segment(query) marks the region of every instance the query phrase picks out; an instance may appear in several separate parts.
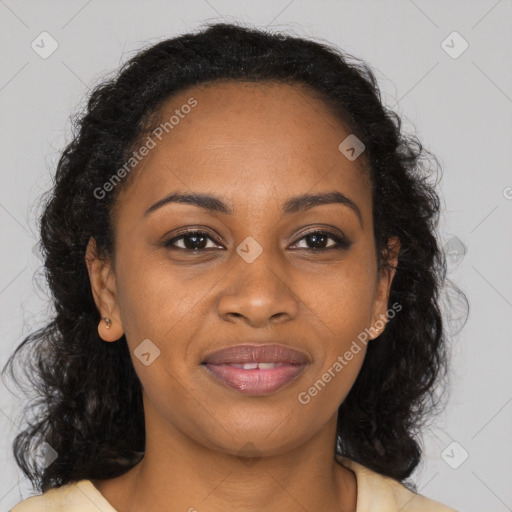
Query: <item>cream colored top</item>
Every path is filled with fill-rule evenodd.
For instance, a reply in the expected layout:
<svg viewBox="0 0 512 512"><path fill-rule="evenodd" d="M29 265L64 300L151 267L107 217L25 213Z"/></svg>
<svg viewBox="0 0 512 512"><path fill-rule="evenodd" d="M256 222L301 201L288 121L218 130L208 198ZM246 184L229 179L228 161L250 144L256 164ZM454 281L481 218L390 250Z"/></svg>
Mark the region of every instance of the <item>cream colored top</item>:
<svg viewBox="0 0 512 512"><path fill-rule="evenodd" d="M337 456L337 460L355 473L357 482L357 505L356 512L457 512L456 510L418 494L413 493L398 481L375 472L364 466L349 459ZM25 499L14 507L10 512L117 512L93 484L90 480L85 479L80 481L49 490L43 494Z"/></svg>

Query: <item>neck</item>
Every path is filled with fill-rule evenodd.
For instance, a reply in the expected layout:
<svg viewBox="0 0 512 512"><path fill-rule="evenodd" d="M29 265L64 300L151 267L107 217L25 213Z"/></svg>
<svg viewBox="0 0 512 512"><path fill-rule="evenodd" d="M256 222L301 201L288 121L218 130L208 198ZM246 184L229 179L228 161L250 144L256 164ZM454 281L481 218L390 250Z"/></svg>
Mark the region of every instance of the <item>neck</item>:
<svg viewBox="0 0 512 512"><path fill-rule="evenodd" d="M176 510L208 512L233 512L241 510L253 512L321 510L356 511L356 479L353 472L336 461L334 455L336 428L336 416L323 429L305 443L277 454L269 455L258 453L256 448L248 445L246 454L231 454L206 447L165 423L152 421L146 425L146 450L143 460L124 475L115 479L93 482L118 512Z"/></svg>

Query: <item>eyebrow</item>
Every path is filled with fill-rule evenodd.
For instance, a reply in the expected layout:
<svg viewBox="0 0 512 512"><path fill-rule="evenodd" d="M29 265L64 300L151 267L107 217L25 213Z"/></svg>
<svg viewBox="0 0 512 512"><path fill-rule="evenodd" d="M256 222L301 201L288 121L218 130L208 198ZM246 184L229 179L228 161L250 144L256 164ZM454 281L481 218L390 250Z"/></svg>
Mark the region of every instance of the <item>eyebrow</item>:
<svg viewBox="0 0 512 512"><path fill-rule="evenodd" d="M313 194L304 194L287 199L282 206L283 215L289 215L308 210L319 205L332 204L341 204L346 206L353 210L357 216L362 227L362 213L356 203L338 191ZM230 215L234 214L234 209L220 198L208 194L198 193L190 193L172 192L155 203L146 210L144 217L168 204L177 203L191 204L212 213L220 213Z"/></svg>

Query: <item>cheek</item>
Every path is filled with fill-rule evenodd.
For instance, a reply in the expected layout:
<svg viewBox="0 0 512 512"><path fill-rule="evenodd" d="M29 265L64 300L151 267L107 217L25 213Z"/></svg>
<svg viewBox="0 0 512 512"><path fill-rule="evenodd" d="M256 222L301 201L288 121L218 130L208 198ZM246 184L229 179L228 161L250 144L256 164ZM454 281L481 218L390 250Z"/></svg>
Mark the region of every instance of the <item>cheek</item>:
<svg viewBox="0 0 512 512"><path fill-rule="evenodd" d="M316 290L309 298L315 312L310 321L314 328L316 340L315 355L315 363L309 378L297 396L298 402L309 410L314 409L319 422L334 414L339 406L344 401L355 381L363 364L369 337L366 331L370 324L373 294L375 283L369 278L368 271L362 266L354 265L339 271L337 277L321 283L317 281L317 285L323 284L323 290Z"/></svg>
<svg viewBox="0 0 512 512"><path fill-rule="evenodd" d="M302 285L298 287L306 305L313 312L319 326L328 337L337 336L340 342L354 336L369 326L374 301L377 282L376 266L370 258L354 253L340 264L327 267L324 275L306 276L301 277Z"/></svg>
<svg viewBox="0 0 512 512"><path fill-rule="evenodd" d="M362 251L358 254L354 253L334 269L330 267L323 278L309 280L303 279L303 294L304 302L313 313L309 321L314 329L316 340L316 363L310 389L304 389L306 401L321 394L317 400L329 407L333 404L338 404L343 401L355 381L363 363L369 338L368 328L370 327L376 284L376 263ZM366 254L373 254L369 250Z"/></svg>
<svg viewBox="0 0 512 512"><path fill-rule="evenodd" d="M165 334L175 324L193 310L201 300L206 290L210 289L214 283L212 276L205 275L204 279L191 281L186 268L171 268L170 263L157 252L139 251L135 247L129 252L118 251L119 256L116 262L116 275L118 298L123 324L126 334L135 338L153 338L161 340L165 340Z"/></svg>

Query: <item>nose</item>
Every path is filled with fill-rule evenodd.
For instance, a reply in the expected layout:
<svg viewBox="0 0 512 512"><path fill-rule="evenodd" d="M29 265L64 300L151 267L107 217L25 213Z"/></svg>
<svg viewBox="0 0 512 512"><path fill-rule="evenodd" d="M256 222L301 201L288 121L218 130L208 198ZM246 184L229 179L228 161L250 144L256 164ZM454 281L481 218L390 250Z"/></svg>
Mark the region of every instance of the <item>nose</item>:
<svg viewBox="0 0 512 512"><path fill-rule="evenodd" d="M258 327L288 321L296 317L299 311L300 301L293 287L289 274L271 258L268 252L264 251L253 263L248 263L241 258L235 263L236 268L225 277L229 279L218 300L218 313L224 320L232 322L241 321L253 327Z"/></svg>

